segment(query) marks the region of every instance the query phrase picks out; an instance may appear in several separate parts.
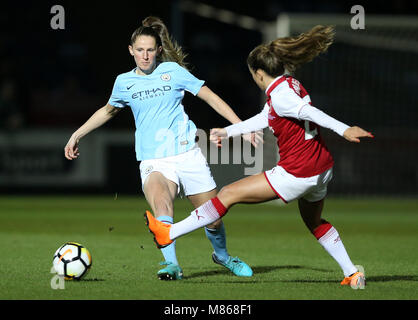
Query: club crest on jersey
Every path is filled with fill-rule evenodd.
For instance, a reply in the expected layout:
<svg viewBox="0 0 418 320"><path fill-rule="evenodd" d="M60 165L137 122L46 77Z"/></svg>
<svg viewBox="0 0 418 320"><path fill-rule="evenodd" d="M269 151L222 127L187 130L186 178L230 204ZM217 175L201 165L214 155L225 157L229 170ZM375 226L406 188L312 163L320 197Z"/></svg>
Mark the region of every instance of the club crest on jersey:
<svg viewBox="0 0 418 320"><path fill-rule="evenodd" d="M162 74L160 78L161 78L161 80L165 81L169 81L171 78L172 77L168 74Z"/></svg>
<svg viewBox="0 0 418 320"><path fill-rule="evenodd" d="M147 176L150 172L151 174L152 169L153 171L153 166L151 166L153 165L149 166L145 169L145 173Z"/></svg>

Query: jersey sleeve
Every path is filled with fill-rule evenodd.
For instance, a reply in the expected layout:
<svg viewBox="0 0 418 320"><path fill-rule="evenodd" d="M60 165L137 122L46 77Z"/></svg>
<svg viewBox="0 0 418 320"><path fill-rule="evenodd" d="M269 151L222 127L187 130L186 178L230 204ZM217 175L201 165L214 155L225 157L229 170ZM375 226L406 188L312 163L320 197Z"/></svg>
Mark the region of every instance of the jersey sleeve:
<svg viewBox="0 0 418 320"><path fill-rule="evenodd" d="M304 105L300 110L299 116L301 120L307 120L315 123L322 127L329 129L341 136L343 136L345 130L349 128L349 126L339 121L328 115L322 111L312 106L308 105Z"/></svg>
<svg viewBox="0 0 418 320"><path fill-rule="evenodd" d="M258 114L246 120L229 126L225 128L227 132L228 137L232 137L251 132L257 131L266 128L268 125L268 116L269 108L266 103L263 110Z"/></svg>
<svg viewBox="0 0 418 320"><path fill-rule="evenodd" d="M277 90L274 90L271 95L272 103L274 110L280 117L286 117L295 118L299 120L299 114L300 110L304 105L309 104L309 101L300 97L299 95L295 93L293 89L288 87L289 86L283 85L278 86Z"/></svg>
<svg viewBox="0 0 418 320"><path fill-rule="evenodd" d="M197 95L203 85L205 81L201 80L197 78L191 73L186 69L180 66L176 69L176 77L178 81L180 88L189 92L193 94L193 95Z"/></svg>
<svg viewBox="0 0 418 320"><path fill-rule="evenodd" d="M273 108L278 115L282 117L286 117L295 118L299 120L307 120L315 123L320 126L331 130L342 136L344 132L349 126L333 118L322 111L310 105L309 95L302 99L292 88L283 85L273 92L271 96Z"/></svg>
<svg viewBox="0 0 418 320"><path fill-rule="evenodd" d="M115 81L111 95L109 99L108 104L113 106L115 107L122 108L128 105L128 101L123 97L125 96L122 91L121 80L119 76L118 76Z"/></svg>

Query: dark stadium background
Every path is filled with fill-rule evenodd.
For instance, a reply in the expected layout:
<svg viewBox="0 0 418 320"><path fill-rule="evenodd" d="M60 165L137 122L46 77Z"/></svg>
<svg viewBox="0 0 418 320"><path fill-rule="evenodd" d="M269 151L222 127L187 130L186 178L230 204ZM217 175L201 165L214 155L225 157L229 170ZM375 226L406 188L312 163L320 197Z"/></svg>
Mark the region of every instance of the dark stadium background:
<svg viewBox="0 0 418 320"><path fill-rule="evenodd" d="M230 104L241 118L245 119L258 112L262 94L253 82L248 72L245 61L250 50L263 41L258 31L252 31L180 11L177 1L121 1L113 2L85 1L7 1L2 3L0 14L0 79L1 83L0 112L0 138L6 143L0 144L0 175L3 179L0 189L3 194L83 192L106 193L139 193L140 186L139 174L132 145L116 143L107 147L101 158L105 169L104 182L99 184L79 183L65 183L57 172L70 174L74 164L64 159L63 150L69 136L64 135L60 147L44 147L44 140L21 148L12 142L16 135L24 133L65 131L69 134L77 128L96 110L107 102L116 76L135 67L127 48L132 31L139 26L142 19L149 15L159 16L165 21L172 35L185 49L193 73ZM356 149L335 136L330 135L330 146L337 161L349 157L356 165L357 178L351 175L334 181L329 194L362 196L397 195L416 195L418 182L417 145L417 101L415 93L417 86L417 62L413 61L402 70L396 63L404 61L405 56L395 54L383 55L369 50L366 54L377 55L371 70L376 70L390 63L394 64L393 79L398 79L400 72L412 72L411 81L404 87L406 99L394 103L393 109L381 109L381 100L390 99L390 94L382 87L372 88L366 112L355 107L356 85L339 88L331 88L304 82L306 73L314 71L315 65L308 66L296 74L319 107L329 105L328 111L337 118L349 124L359 124L377 135L375 141L364 143ZM223 1L206 1L200 2L265 21L274 21L280 12L347 13L358 2L346 1ZM190 117L202 129L227 125L226 121L198 99L187 94L183 102ZM418 5L416 1L363 2L367 14L418 14ZM135 130L131 110L125 110L102 129L111 132L128 129ZM65 30L51 30L51 6L59 4L65 8ZM55 174L60 181L36 184L36 181L17 183L18 177L34 175L37 170L42 175ZM337 75L338 66L322 60L317 63L329 72L330 77ZM356 79L356 66L352 66L343 76L353 77L351 83L363 85L367 79ZM337 95L344 95L351 99L344 108L330 104ZM350 53L336 44L328 54ZM57 162L49 162L42 157L49 152L55 156ZM393 137L393 132L401 128L407 133Z"/></svg>

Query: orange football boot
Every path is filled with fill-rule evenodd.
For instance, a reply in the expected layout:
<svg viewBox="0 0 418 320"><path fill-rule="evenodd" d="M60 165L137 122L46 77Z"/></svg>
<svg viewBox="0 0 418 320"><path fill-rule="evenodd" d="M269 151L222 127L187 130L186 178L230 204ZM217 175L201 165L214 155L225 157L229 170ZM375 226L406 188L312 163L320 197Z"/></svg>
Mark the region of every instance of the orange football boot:
<svg viewBox="0 0 418 320"><path fill-rule="evenodd" d="M152 214L152 213L147 210L146 211L144 215L145 220L150 232L154 235L154 241L159 249L163 248L169 245L174 241L170 239L169 233L170 233L171 224L167 224L160 221L155 218Z"/></svg>
<svg viewBox="0 0 418 320"><path fill-rule="evenodd" d="M348 277L345 277L343 281L342 280L341 285L349 285L356 288L364 288L366 281L364 274L361 272L357 272L352 275Z"/></svg>

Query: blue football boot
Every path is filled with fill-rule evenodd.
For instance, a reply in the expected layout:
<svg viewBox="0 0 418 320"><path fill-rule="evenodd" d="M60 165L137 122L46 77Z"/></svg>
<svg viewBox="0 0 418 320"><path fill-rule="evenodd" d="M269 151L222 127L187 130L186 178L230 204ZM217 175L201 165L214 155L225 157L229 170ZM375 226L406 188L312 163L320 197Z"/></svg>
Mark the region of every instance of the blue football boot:
<svg viewBox="0 0 418 320"><path fill-rule="evenodd" d="M228 260L225 262L220 261L217 257L215 253L213 253L212 256L212 260L217 264L221 265L225 267L235 274L236 276L245 277L250 277L254 274L252 270L246 263L242 261L237 257L233 257L229 256Z"/></svg>
<svg viewBox="0 0 418 320"><path fill-rule="evenodd" d="M171 262L165 261L160 263L160 265L166 265L166 267L158 271L157 275L160 280L181 280L183 277L183 272L179 265L174 264Z"/></svg>

